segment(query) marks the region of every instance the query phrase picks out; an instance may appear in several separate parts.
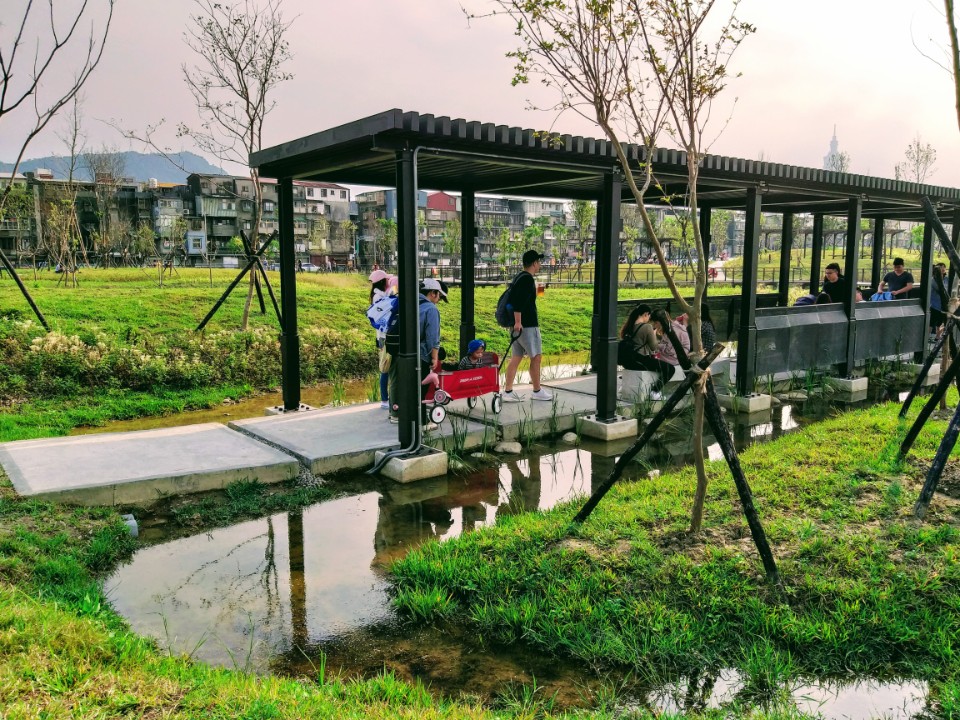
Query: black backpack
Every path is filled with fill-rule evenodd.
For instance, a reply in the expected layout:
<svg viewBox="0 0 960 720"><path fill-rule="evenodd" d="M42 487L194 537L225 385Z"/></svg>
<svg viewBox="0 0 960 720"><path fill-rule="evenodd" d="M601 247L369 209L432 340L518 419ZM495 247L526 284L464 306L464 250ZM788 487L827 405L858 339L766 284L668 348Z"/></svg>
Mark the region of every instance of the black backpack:
<svg viewBox="0 0 960 720"><path fill-rule="evenodd" d="M387 354L395 357L399 351L399 339L401 308L401 304L398 302L396 310L392 313L388 323L384 344ZM431 301L421 298L419 304L428 303Z"/></svg>
<svg viewBox="0 0 960 720"><path fill-rule="evenodd" d="M641 327L636 325L633 331L626 337L619 340L617 350L617 364L627 369L637 369L636 358L638 354L634 339L636 334Z"/></svg>
<svg viewBox="0 0 960 720"><path fill-rule="evenodd" d="M495 312L495 318L498 325L504 328L512 328L515 324L514 311L513 307L510 303L510 295L519 278L524 274L530 274L525 271L521 271L514 278L498 300Z"/></svg>

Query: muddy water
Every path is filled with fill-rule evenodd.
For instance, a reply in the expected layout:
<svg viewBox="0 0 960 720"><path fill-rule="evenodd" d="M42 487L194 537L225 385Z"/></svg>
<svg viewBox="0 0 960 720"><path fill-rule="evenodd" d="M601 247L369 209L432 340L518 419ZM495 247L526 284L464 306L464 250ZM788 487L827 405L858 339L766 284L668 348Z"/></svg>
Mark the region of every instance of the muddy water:
<svg viewBox="0 0 960 720"><path fill-rule="evenodd" d="M534 684L559 707L589 707L614 684L624 709L639 707L665 711L724 706L744 693L743 682L733 671L721 670L710 679L688 678L658 689L634 687L626 677L601 678L580 663L540 655L522 647L493 645L461 628L421 628L401 621L392 610L387 566L427 539L444 540L495 522L499 516L548 508L565 499L587 495L610 474L619 448L539 446L539 452L467 475L401 485L364 476L336 478L346 496L289 513L283 513L175 540L167 517L142 517L142 538L151 543L109 579L105 587L114 606L138 632L156 638L162 646L212 664L315 678L325 660L326 673L368 678L389 669L404 679L425 681L435 692L454 697L469 695L491 703ZM788 689L796 707L828 717L909 717L923 707L926 689L923 683L863 681L852 686L810 681ZM800 408L785 405L759 417L730 421L740 447L771 439L810 421ZM646 463L664 466L686 461L692 449L680 430L665 433ZM710 457L720 457L715 443L709 447Z"/></svg>

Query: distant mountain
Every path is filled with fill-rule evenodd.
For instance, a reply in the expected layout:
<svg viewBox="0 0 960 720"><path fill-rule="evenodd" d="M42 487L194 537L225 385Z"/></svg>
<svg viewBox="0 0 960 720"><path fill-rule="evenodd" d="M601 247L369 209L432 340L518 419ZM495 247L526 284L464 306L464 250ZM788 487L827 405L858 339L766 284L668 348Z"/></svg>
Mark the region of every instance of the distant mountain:
<svg viewBox="0 0 960 720"><path fill-rule="evenodd" d="M155 177L159 182L185 184L188 173L203 173L224 174L223 170L210 163L199 155L189 152L176 153L170 155L174 162L187 170L185 173L160 154L127 151L120 153L124 160L124 175L143 182ZM64 157L48 156L26 160L20 163L18 172L22 173L40 168L50 169L57 177L66 177L67 161ZM80 162L79 180L93 179ZM13 164L0 161L0 171L5 172L12 170Z"/></svg>

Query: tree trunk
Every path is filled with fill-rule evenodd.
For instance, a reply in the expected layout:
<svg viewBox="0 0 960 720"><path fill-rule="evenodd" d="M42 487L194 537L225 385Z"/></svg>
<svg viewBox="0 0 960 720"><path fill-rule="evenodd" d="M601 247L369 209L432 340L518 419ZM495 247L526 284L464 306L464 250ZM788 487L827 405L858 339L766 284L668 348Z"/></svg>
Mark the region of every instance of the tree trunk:
<svg viewBox="0 0 960 720"><path fill-rule="evenodd" d="M697 485L691 515L690 533L697 533L701 530L705 498L708 482L705 470L705 461L703 449L704 399L704 394L700 391L699 387L695 387L693 393L694 403L693 435L695 464L697 475Z"/></svg>

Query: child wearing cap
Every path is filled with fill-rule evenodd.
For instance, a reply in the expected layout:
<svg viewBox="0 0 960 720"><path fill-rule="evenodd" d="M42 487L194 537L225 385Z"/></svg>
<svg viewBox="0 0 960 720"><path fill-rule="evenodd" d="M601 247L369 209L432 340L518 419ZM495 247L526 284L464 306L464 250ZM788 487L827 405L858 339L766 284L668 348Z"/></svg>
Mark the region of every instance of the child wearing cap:
<svg viewBox="0 0 960 720"><path fill-rule="evenodd" d="M478 368L483 366L483 356L486 346L484 341L479 339L473 339L468 345L467 354L462 357L457 367L458 370Z"/></svg>

